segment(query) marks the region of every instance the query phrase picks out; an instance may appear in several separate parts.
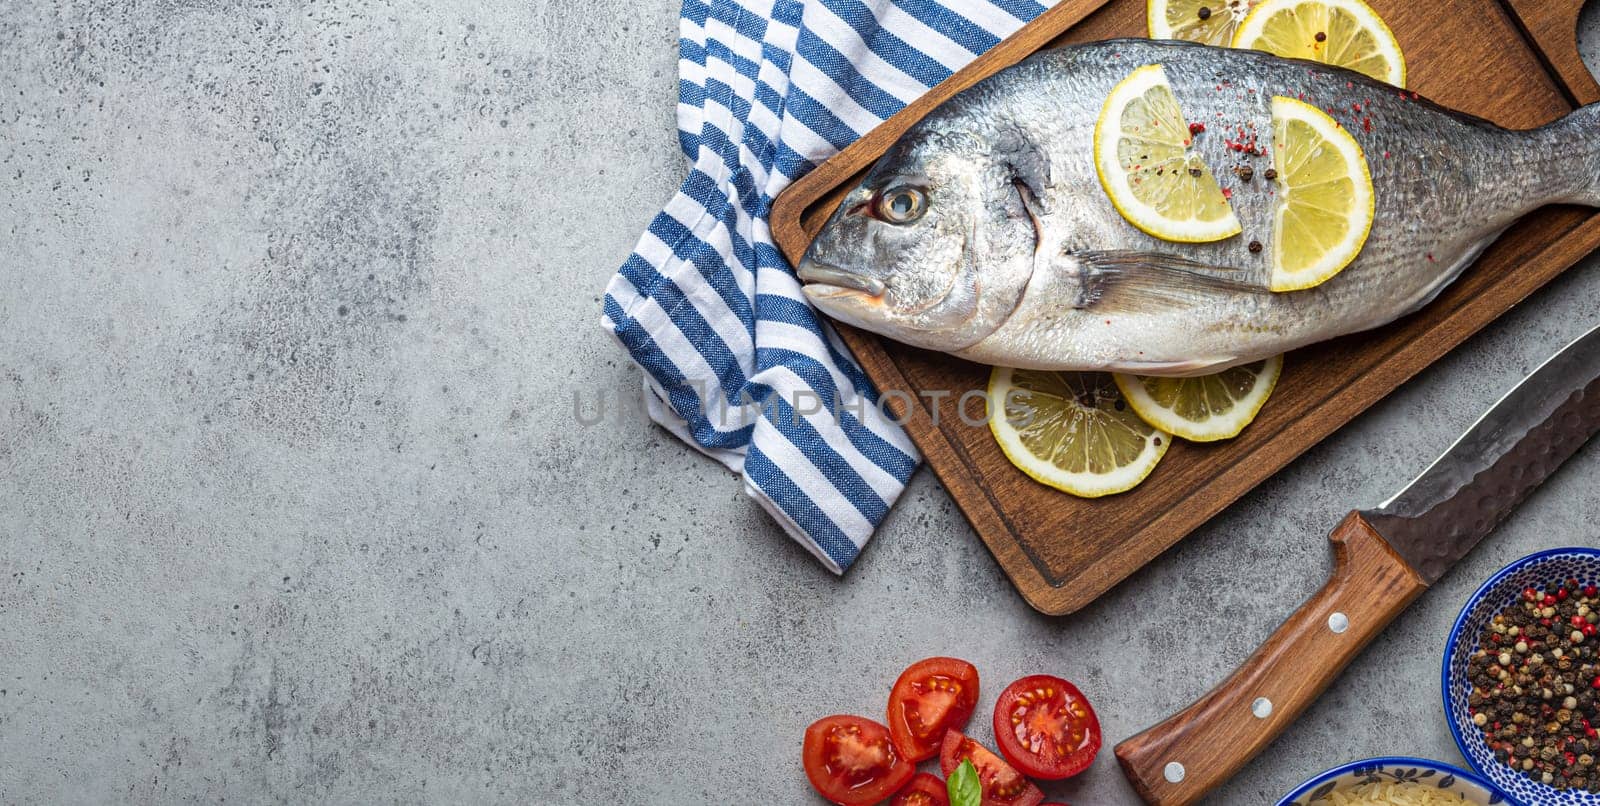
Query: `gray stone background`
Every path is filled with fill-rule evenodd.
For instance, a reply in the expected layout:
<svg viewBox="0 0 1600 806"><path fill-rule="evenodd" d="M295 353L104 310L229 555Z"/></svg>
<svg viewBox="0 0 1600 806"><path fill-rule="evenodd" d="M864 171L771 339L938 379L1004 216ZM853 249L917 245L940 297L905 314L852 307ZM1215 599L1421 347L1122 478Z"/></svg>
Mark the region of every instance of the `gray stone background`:
<svg viewBox="0 0 1600 806"><path fill-rule="evenodd" d="M834 579L778 531L724 470L675 442L631 408L603 427L575 426L571 389L635 391L638 375L598 323L600 289L684 171L674 138L676 3L467 0L0 2L0 803L236 802L814 803L797 762L803 726L827 712L881 713L889 683L906 662L935 653L971 658L990 682L980 713L1009 678L1045 670L1076 680L1097 704L1109 745L1188 703L1246 656L1327 574L1326 532L1351 507L1375 504L1425 465L1511 383L1600 318L1600 269L1586 261L1086 610L1067 619L1040 617L1021 602L931 474L921 473L851 574ZM1437 655L1460 602L1493 569L1536 548L1598 541L1600 450L1590 445L1466 562L1407 612L1294 728L1211 802L1266 804L1318 769L1371 754L1410 753L1460 763L1438 706ZM1089 773L1050 792L1080 805L1134 803L1108 751Z"/></svg>

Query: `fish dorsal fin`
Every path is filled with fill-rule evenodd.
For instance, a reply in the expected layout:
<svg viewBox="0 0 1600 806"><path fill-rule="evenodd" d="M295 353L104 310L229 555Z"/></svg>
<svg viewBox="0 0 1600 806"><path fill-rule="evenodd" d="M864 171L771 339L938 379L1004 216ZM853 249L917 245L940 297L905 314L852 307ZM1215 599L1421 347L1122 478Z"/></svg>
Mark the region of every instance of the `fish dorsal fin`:
<svg viewBox="0 0 1600 806"><path fill-rule="evenodd" d="M1249 270L1192 261L1178 256L1152 252L1115 250L1111 251L1073 251L1066 254L1078 274L1080 293L1073 307L1081 309L1129 310L1154 304L1169 305L1192 304L1220 294L1269 294L1268 289L1253 279Z"/></svg>

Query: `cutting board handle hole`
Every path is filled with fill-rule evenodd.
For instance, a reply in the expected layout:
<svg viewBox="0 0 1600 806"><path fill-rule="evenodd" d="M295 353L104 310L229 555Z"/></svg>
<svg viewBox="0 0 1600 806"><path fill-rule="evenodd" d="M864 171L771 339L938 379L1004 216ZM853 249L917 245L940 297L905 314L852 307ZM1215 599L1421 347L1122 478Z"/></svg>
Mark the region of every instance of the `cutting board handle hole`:
<svg viewBox="0 0 1600 806"><path fill-rule="evenodd" d="M1596 70L1600 62L1600 0L1586 0L1582 6L1574 33L1580 57L1590 73L1600 79L1600 70Z"/></svg>

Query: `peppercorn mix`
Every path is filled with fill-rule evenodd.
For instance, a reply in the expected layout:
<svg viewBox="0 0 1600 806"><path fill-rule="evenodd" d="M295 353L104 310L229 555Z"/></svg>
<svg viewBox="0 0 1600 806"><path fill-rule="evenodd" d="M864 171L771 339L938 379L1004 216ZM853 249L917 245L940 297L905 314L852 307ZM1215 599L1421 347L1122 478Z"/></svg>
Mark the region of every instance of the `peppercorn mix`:
<svg viewBox="0 0 1600 806"><path fill-rule="evenodd" d="M1593 725L1600 723L1600 638L1595 637L1600 618L1600 590L1570 578L1545 589L1527 588L1514 604L1495 616L1479 637L1478 649L1468 661L1468 678L1472 686L1467 705L1494 758L1526 776L1555 788L1600 792L1600 772L1595 762L1600 753L1600 737Z"/></svg>

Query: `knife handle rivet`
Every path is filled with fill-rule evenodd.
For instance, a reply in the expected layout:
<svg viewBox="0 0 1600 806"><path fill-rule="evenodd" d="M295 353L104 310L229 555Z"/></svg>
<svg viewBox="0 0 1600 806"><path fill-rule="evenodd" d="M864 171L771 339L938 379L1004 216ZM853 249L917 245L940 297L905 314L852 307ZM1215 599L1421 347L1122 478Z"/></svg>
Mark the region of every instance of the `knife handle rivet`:
<svg viewBox="0 0 1600 806"><path fill-rule="evenodd" d="M1342 634L1349 628L1349 618L1342 612L1333 612L1328 619L1328 627L1334 634Z"/></svg>
<svg viewBox="0 0 1600 806"><path fill-rule="evenodd" d="M1272 714L1273 708L1273 704L1271 700L1265 697L1260 697L1252 702L1251 710L1254 716L1259 719L1266 719Z"/></svg>
<svg viewBox="0 0 1600 806"><path fill-rule="evenodd" d="M1174 784L1180 783L1184 780L1186 773L1185 766L1178 762L1174 761L1166 764L1164 768L1164 776L1167 781Z"/></svg>

